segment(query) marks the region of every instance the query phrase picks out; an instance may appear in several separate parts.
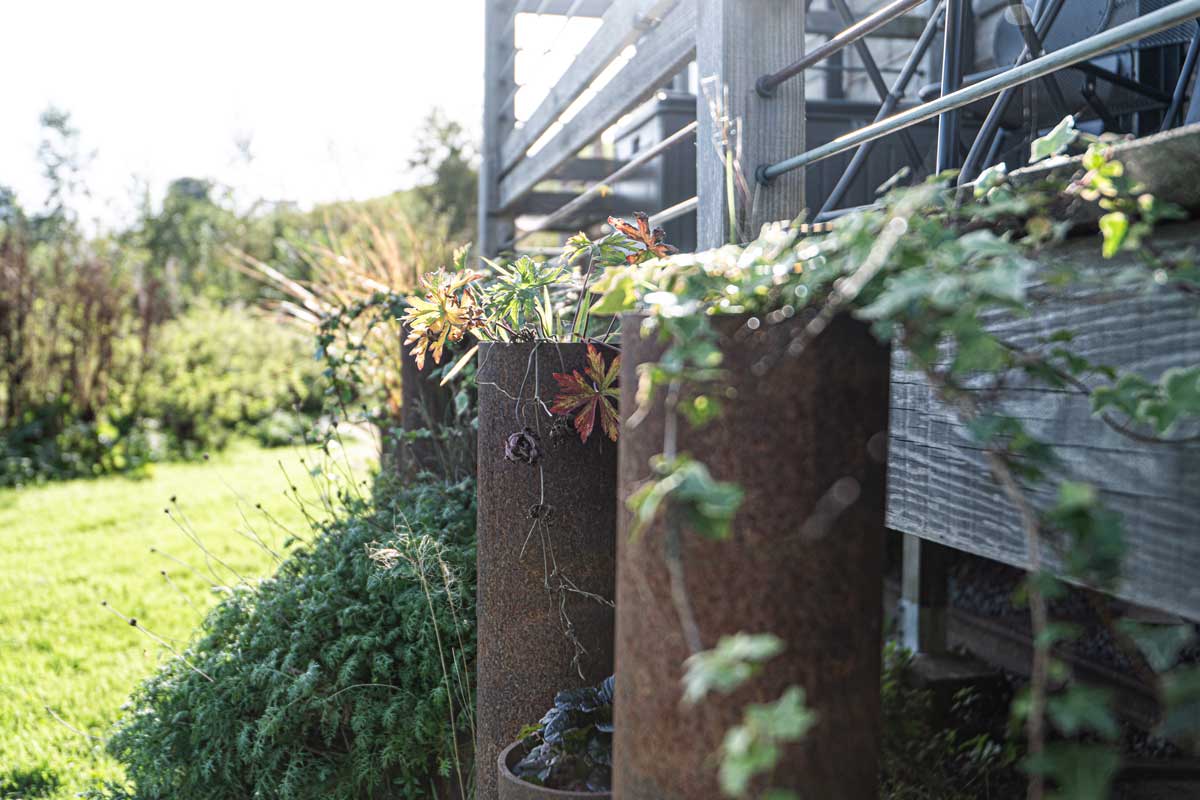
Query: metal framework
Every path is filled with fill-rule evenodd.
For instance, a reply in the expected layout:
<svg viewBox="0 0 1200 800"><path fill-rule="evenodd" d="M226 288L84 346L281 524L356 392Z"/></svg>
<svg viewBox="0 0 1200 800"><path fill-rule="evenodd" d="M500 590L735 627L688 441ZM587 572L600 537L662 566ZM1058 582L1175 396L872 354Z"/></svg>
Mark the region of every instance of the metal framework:
<svg viewBox="0 0 1200 800"><path fill-rule="evenodd" d="M762 165L756 173L761 183L767 183L791 171L830 157L890 134L1048 75L1060 69L1074 65L1200 16L1200 0L1178 0L1173 4L1043 56L1013 67L1000 74L986 78L973 85L947 93L934 100L854 131L832 142L775 163Z"/></svg>
<svg viewBox="0 0 1200 800"><path fill-rule="evenodd" d="M724 161L732 148L741 155L741 173L755 177L754 208L742 231L770 219L799 214L807 204L819 209L816 221L833 218L885 137L896 134L908 164L916 170L959 168L959 183L969 182L1011 145L1011 115L1024 87L1037 80L1056 116L1070 111L1066 85L1107 125L1117 124L1101 86L1131 92L1162 112L1161 130L1200 119L1200 103L1187 101L1200 58L1200 0L1181 0L1048 53L1044 43L1068 0L1006 1L1024 46L1011 65L971 75L968 61L971 0L889 0L858 20L847 0L822 0L827 9L807 10L813 0L795 0L794 4L758 0L487 0L489 37L484 159L481 181L481 250L489 255L583 212L604 220L602 199L608 190L698 131L698 197L672 205L652 217L665 221L696 212L702 247L728 240ZM696 60L701 77L725 88L725 101L702 91L697 99L697 122L650 146L597 180L594 168L587 188L522 231L515 230L511 221L523 209L545 209L562 192L534 196L539 183L568 171L577 152ZM602 24L593 39L523 126L514 120L517 13L563 14L562 30L577 16L599 16ZM803 82L792 80L817 69L838 76L850 70L861 70L880 102L870 123L813 147L804 147L803 127L787 115L803 112ZM1174 86L1153 85L1095 63L1097 57L1196 19ZM835 183L819 197L803 198L803 187L780 188L785 175L849 151L855 151ZM912 37L912 45L899 68L881 64L867 44L872 36ZM932 56L939 72L929 100L912 105L912 81ZM913 136L913 127L936 119L935 159L926 167L926 152ZM828 37L820 45L781 68L772 67L803 48L803 32L810 17L809 34ZM964 108L995 98L964 142ZM801 29L766 46L755 35L765 27L786 31L799 20ZM603 88L592 88L598 75L613 71L619 57L628 61ZM852 47L859 65L849 67L841 57ZM1063 84L1064 69L1081 76ZM883 74L895 73L889 86Z"/></svg>

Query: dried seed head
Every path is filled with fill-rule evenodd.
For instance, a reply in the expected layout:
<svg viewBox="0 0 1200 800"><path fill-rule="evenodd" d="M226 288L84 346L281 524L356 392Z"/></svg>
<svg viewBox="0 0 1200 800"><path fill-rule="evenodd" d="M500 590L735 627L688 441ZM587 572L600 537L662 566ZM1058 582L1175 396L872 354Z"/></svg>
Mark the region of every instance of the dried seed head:
<svg viewBox="0 0 1200 800"><path fill-rule="evenodd" d="M505 445L505 456L506 460L534 465L542 460L543 454L539 435L533 430L527 427L521 431L511 434L507 439Z"/></svg>

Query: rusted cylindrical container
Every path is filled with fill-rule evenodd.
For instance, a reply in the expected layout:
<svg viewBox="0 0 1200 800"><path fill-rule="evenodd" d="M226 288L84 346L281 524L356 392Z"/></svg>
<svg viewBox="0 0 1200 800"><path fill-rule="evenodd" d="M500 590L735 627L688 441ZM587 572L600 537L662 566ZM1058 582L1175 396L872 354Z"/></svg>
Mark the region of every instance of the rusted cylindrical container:
<svg viewBox="0 0 1200 800"><path fill-rule="evenodd" d="M587 348L579 344L482 344L479 356L478 505L478 564L477 800L496 800L496 757L529 724L539 721L560 690L594 685L612 673L613 666L617 445L606 437L598 424L585 445L573 429L562 424L554 436L547 411L559 390L552 373L585 372ZM537 437L543 456L534 464L506 459L506 441L526 429ZM509 449L528 453L528 439Z"/></svg>
<svg viewBox="0 0 1200 800"><path fill-rule="evenodd" d="M392 431L384 431L385 437L381 455L383 469L410 479L420 472L428 471L445 476L453 470L447 450L454 443L439 442L436 437L443 433L450 416L453 388L441 385L431 374L440 367L429 357L422 368L417 366L415 357L410 353L411 345L402 345L400 358L401 388L400 429L392 436ZM401 433L430 430L433 436L405 441L398 438ZM401 328L402 341L407 338L409 331L406 325ZM458 354L448 350L444 358L453 359Z"/></svg>
<svg viewBox="0 0 1200 800"><path fill-rule="evenodd" d="M611 792L589 792L557 790L538 786L524 781L513 774L512 770L526 754L523 743L515 742L502 751L497 759L498 775L499 800L611 800L612 796Z"/></svg>
<svg viewBox="0 0 1200 800"><path fill-rule="evenodd" d="M785 641L787 649L766 664L762 672L733 694L712 693L694 708L681 705L681 669L689 654L673 598L664 550L665 529L661 518L636 539L630 537L632 519L623 501L650 476L649 459L663 450L665 416L661 401L637 427L623 426L619 459L621 506L618 545L618 608L613 795L620 800L719 800L716 756L726 731L741 721L746 703L774 701L792 684L802 686L820 719L801 744L787 747L768 786L795 790L801 797L870 800L878 796L885 453L888 410L889 355L859 322L839 316L797 356L785 353L804 321L799 318L753 330L744 317L716 319L726 373L723 415L698 430L680 420L677 448L705 462L717 480L738 482L746 493L729 541L713 542L683 528L681 554L687 593L706 649L715 646L722 635L772 633ZM623 318L622 415L627 417L635 407L636 366L660 357L662 344L641 336L639 316Z"/></svg>

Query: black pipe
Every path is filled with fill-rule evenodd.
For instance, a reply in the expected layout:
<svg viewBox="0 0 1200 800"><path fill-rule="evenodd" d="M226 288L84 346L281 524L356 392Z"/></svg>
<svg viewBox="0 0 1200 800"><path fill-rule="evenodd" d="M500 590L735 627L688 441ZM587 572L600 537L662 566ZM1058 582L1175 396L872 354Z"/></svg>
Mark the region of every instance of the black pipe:
<svg viewBox="0 0 1200 800"><path fill-rule="evenodd" d="M939 19L944 9L945 0L941 0L933 10L922 32L886 98L872 122L878 122L890 115L906 92L908 85L915 74L919 64L929 49L937 32ZM839 203L869 156L878 140L872 140L859 147L832 191L822 206L816 218L819 223Z"/></svg>
<svg viewBox="0 0 1200 800"><path fill-rule="evenodd" d="M875 89L881 101L886 101L889 91L876 62L865 40L861 39L854 42L854 46L862 61L869 78ZM901 137L915 168L919 165L922 159L920 151L908 130L902 130ZM857 23L850 9L844 0L830 0L849 29Z"/></svg>
<svg viewBox="0 0 1200 800"><path fill-rule="evenodd" d="M943 56L941 75L941 95L945 96L959 89L962 81L962 58L964 7L965 0L948 0L945 13ZM954 168L959 162L960 114L958 109L953 109L942 114L938 119L937 151L935 172L939 173L945 170Z"/></svg>
<svg viewBox="0 0 1200 800"><path fill-rule="evenodd" d="M1001 92L995 100L964 161L958 179L958 184L962 185L973 179L978 173L980 160L1000 126L1002 120L1020 87L1012 87ZM1035 30L1039 40L1044 41L1049 30L1056 20L1065 0L1050 0L1035 22ZM1014 65L1022 64L1033 58L1027 46L1018 57Z"/></svg>

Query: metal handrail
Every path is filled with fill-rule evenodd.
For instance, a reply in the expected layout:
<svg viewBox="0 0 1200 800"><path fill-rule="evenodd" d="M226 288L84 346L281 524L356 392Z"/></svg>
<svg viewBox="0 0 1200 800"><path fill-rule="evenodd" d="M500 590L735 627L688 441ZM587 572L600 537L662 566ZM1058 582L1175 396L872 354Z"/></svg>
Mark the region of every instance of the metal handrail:
<svg viewBox="0 0 1200 800"><path fill-rule="evenodd" d="M649 224L654 227L660 226L694 211L698 209L698 196L693 197L670 206L656 213L649 218Z"/></svg>
<svg viewBox="0 0 1200 800"><path fill-rule="evenodd" d="M806 69L835 54L927 1L925 0L895 0L865 17L856 24L845 29L793 63L774 73L760 77L756 83L756 90L761 97L772 97L779 85L801 73Z"/></svg>
<svg viewBox="0 0 1200 800"><path fill-rule="evenodd" d="M901 69L897 78L873 120L878 123L893 112L906 92L907 88L937 33L939 20L943 14L946 0L939 0L926 22L925 27ZM868 142L857 150L839 180L816 216L815 221L820 223L832 213L832 209L839 204L868 157L874 148L874 142Z"/></svg>
<svg viewBox="0 0 1200 800"><path fill-rule="evenodd" d="M755 172L757 180L764 184L783 174L841 153L894 132L923 122L951 110L957 109L1016 86L1036 80L1060 69L1095 57L1107 51L1167 29L1200 16L1200 0L1178 0L1173 4L1060 49L995 76L846 134L828 143L770 165L760 165Z"/></svg>

